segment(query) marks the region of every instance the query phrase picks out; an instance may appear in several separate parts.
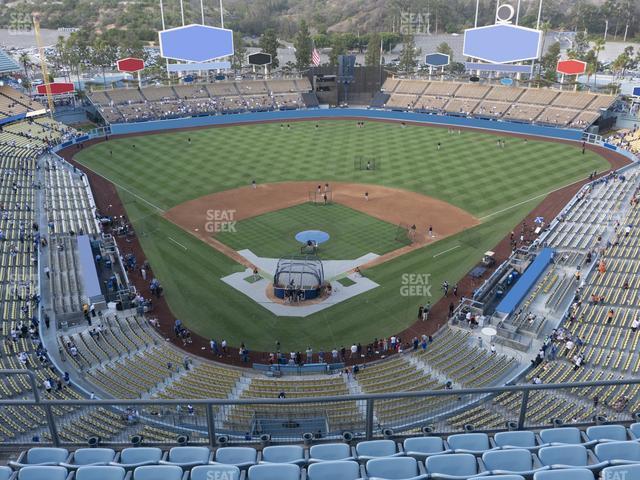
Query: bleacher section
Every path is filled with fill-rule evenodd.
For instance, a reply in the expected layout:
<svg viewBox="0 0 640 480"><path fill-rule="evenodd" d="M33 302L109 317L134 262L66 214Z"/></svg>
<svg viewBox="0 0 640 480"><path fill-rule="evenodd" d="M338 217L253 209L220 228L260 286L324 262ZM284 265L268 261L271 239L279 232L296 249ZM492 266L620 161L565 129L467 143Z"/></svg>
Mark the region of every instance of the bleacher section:
<svg viewBox="0 0 640 480"><path fill-rule="evenodd" d="M302 96L312 90L308 79L296 79L264 80L229 82L221 82L210 84L167 86L108 90L92 92L89 97L108 123L137 121L195 115L233 113L244 111L265 111L277 109L295 109L307 106Z"/></svg>
<svg viewBox="0 0 640 480"><path fill-rule="evenodd" d="M43 110L44 108L41 104L33 100L14 89L8 86L4 85L0 87L0 119L14 116L38 110Z"/></svg>
<svg viewBox="0 0 640 480"><path fill-rule="evenodd" d="M560 92L556 90L498 86L470 83L417 80L404 80L388 77L381 91L391 95L383 107L395 110L410 110L471 116L483 118L502 118L520 122L540 123L546 125L585 129L600 116L600 109L606 109L612 105L614 97L581 92Z"/></svg>

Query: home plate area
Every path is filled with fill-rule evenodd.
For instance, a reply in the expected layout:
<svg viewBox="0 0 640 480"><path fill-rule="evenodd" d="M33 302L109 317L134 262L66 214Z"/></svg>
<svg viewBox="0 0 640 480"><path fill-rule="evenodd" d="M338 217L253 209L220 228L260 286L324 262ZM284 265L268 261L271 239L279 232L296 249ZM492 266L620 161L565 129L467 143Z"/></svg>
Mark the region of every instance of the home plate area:
<svg viewBox="0 0 640 480"><path fill-rule="evenodd" d="M283 317L306 317L380 286L361 274L358 268L378 258L377 254L369 253L353 260L320 260L316 257L309 256L291 257L282 259L258 257L250 250L245 249L237 252L258 270L249 268L222 278L223 282L241 292L275 315ZM314 279L318 281L319 286L309 285ZM283 270L287 274L282 278ZM279 279L275 286L274 279ZM284 292L282 298L278 295ZM317 295L313 294L316 289Z"/></svg>

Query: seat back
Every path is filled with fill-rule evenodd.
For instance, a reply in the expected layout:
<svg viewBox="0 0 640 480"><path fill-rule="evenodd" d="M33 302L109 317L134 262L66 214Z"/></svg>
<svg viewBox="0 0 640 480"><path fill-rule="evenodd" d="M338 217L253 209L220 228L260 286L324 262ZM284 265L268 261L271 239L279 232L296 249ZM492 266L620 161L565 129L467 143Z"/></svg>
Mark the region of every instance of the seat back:
<svg viewBox="0 0 640 480"><path fill-rule="evenodd" d="M546 466L559 465L567 465L579 467L588 465L588 453L586 448L581 445L561 445L557 446L542 447L538 452L538 456L542 464Z"/></svg>
<svg viewBox="0 0 640 480"><path fill-rule="evenodd" d="M604 440L625 441L628 439L626 429L621 425L595 425L587 428L586 432L587 436L590 440Z"/></svg>
<svg viewBox="0 0 640 480"><path fill-rule="evenodd" d="M248 470L248 480L299 480L300 476L300 466L293 464L264 464L262 465L257 465L251 466Z"/></svg>
<svg viewBox="0 0 640 480"><path fill-rule="evenodd" d="M120 463L125 464L136 464L146 462L159 462L162 458L162 449L155 447L139 447L135 448L126 448L121 451L120 459Z"/></svg>
<svg viewBox="0 0 640 480"><path fill-rule="evenodd" d="M308 480L356 480L360 478L360 471L358 463L354 461L325 461L323 462L315 463L310 465L307 470L307 476Z"/></svg>
<svg viewBox="0 0 640 480"><path fill-rule="evenodd" d="M182 480L183 472L181 467L170 465L152 465L150 466L142 466L135 469L133 475L133 480Z"/></svg>
<svg viewBox="0 0 640 480"><path fill-rule="evenodd" d="M124 468L116 466L83 466L78 469L75 476L75 480L123 480L126 473Z"/></svg>
<svg viewBox="0 0 640 480"><path fill-rule="evenodd" d="M543 444L553 443L572 444L578 444L582 443L581 433L579 429L574 427L560 427L562 428L543 429L539 434Z"/></svg>
<svg viewBox="0 0 640 480"><path fill-rule="evenodd" d="M10 467L4 466L0 466L0 480L9 480L13 473L13 471Z"/></svg>
<svg viewBox="0 0 640 480"><path fill-rule="evenodd" d="M415 452L427 454L431 454L444 451L444 447L442 439L439 437L434 436L432 437L414 437L405 439L403 445L405 452Z"/></svg>
<svg viewBox="0 0 640 480"><path fill-rule="evenodd" d="M473 480L486 480L484 479L491 480L525 480L524 476L518 475L489 475L487 476L477 477L474 479L470 479Z"/></svg>
<svg viewBox="0 0 640 480"><path fill-rule="evenodd" d="M73 462L76 465L86 465L94 463L108 463L114 460L115 456L115 452L113 449L105 448L84 448L74 451Z"/></svg>
<svg viewBox="0 0 640 480"><path fill-rule="evenodd" d="M531 470L533 466L533 458L530 452L524 449L509 449L505 450L498 450L485 452L482 457L483 462L488 470L499 470L511 472L523 472Z"/></svg>
<svg viewBox="0 0 640 480"><path fill-rule="evenodd" d="M373 477L388 479L392 480L410 478L418 475L419 473L417 462L413 457L391 457L389 458L375 458L368 461L366 465L367 476L370 478Z"/></svg>
<svg viewBox="0 0 640 480"><path fill-rule="evenodd" d="M190 480L212 480L216 479L231 480L240 480L241 471L238 467L231 465L203 465L194 467L191 471Z"/></svg>
<svg viewBox="0 0 640 480"><path fill-rule="evenodd" d="M69 454L68 449L48 447L35 447L29 449L27 453L27 464L35 465L43 463L60 463L65 462L68 458Z"/></svg>
<svg viewBox="0 0 640 480"><path fill-rule="evenodd" d="M373 440L371 441L367 441L359 442L356 446L356 451L359 456L381 457L394 455L397 451L396 443L392 440Z"/></svg>
<svg viewBox="0 0 640 480"><path fill-rule="evenodd" d="M279 446L273 446L265 447L262 452L262 458L264 462L281 463L293 462L299 460L304 459L304 451L302 447L295 445L283 445Z"/></svg>
<svg viewBox="0 0 640 480"><path fill-rule="evenodd" d="M483 451L490 449L488 434L480 433L468 433L466 434L457 434L449 436L447 440L451 449L456 450Z"/></svg>
<svg viewBox="0 0 640 480"><path fill-rule="evenodd" d="M169 461L175 463L185 463L200 462L207 463L210 455L210 450L206 447L200 447L184 446L182 447L174 447L170 449L169 456Z"/></svg>
<svg viewBox="0 0 640 480"><path fill-rule="evenodd" d="M215 461L221 463L231 465L237 465L251 463L255 463L257 460L257 453L256 449L249 447L223 447L216 450Z"/></svg>
<svg viewBox="0 0 640 480"><path fill-rule="evenodd" d="M475 455L464 453L462 454L436 455L427 458L425 463L428 474L442 474L460 476L472 476L478 474L478 467Z"/></svg>
<svg viewBox="0 0 640 480"><path fill-rule="evenodd" d="M634 441L626 441L624 442L607 442L596 445L595 450L595 454L600 461L611 460L640 461L640 444Z"/></svg>
<svg viewBox="0 0 640 480"><path fill-rule="evenodd" d="M508 446L511 447L521 447L528 448L536 446L536 440L534 432L530 431L512 431L508 432L499 432L494 435L494 440L496 445L502 447Z"/></svg>
<svg viewBox="0 0 640 480"><path fill-rule="evenodd" d="M335 460L342 460L351 456L351 451L349 445L345 443L331 443L325 444L315 445L310 448L310 457L314 459L330 461Z"/></svg>
<svg viewBox="0 0 640 480"><path fill-rule="evenodd" d="M66 468L58 466L27 466L20 469L18 473L18 480L66 480L67 476L67 472Z"/></svg>
<svg viewBox="0 0 640 480"><path fill-rule="evenodd" d="M640 478L640 464L633 464L631 465L624 465L608 467L602 470L602 478L606 480L612 479L619 480L634 480Z"/></svg>
<svg viewBox="0 0 640 480"><path fill-rule="evenodd" d="M631 425L630 426L630 430L633 435L637 438L640 438L640 423L635 423Z"/></svg>
<svg viewBox="0 0 640 480"><path fill-rule="evenodd" d="M594 474L590 470L577 468L575 469L563 469L543 471L535 473L533 479L536 480L594 480Z"/></svg>

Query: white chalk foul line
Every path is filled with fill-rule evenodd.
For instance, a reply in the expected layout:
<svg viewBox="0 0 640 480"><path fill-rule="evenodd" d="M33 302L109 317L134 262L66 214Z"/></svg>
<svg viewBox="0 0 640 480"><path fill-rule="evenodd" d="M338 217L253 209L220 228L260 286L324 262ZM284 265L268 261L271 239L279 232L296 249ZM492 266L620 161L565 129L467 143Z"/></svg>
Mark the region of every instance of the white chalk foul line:
<svg viewBox="0 0 640 480"><path fill-rule="evenodd" d="M168 239L182 248L186 251L188 249L184 245L178 242L174 239L172 237L168 237Z"/></svg>
<svg viewBox="0 0 640 480"><path fill-rule="evenodd" d="M546 196L575 184L581 180L579 180L572 182L565 185L541 194L535 196L512 205L497 211L491 213L479 219L481 221L483 221L494 216L525 204L532 201Z"/></svg>
<svg viewBox="0 0 640 480"><path fill-rule="evenodd" d="M96 175L106 180L111 183L118 188L123 190L155 209L161 213L165 213L165 210L150 202L144 198L127 188L123 186L112 180L106 176L95 171L95 170L91 169L86 166L81 164L83 170L90 171Z"/></svg>
<svg viewBox="0 0 640 480"><path fill-rule="evenodd" d="M443 254L447 253L460 247L460 245L457 245L448 249L438 253L434 255L433 254L433 258L435 258Z"/></svg>

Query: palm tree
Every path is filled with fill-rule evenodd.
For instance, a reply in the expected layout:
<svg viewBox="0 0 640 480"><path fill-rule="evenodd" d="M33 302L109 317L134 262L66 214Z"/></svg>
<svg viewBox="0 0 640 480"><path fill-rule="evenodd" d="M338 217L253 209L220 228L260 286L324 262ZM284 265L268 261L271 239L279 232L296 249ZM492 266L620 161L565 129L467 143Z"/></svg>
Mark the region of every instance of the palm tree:
<svg viewBox="0 0 640 480"><path fill-rule="evenodd" d="M604 49L605 43L605 39L603 38L598 38L595 42L593 49L595 56L594 82L594 88L597 88L597 79L598 61L598 57L600 52Z"/></svg>
<svg viewBox="0 0 640 480"><path fill-rule="evenodd" d="M31 84L30 82L29 71L33 65L29 56L27 52L22 52L19 57L19 61L22 66L24 70L25 78L24 84L25 88L29 89Z"/></svg>

